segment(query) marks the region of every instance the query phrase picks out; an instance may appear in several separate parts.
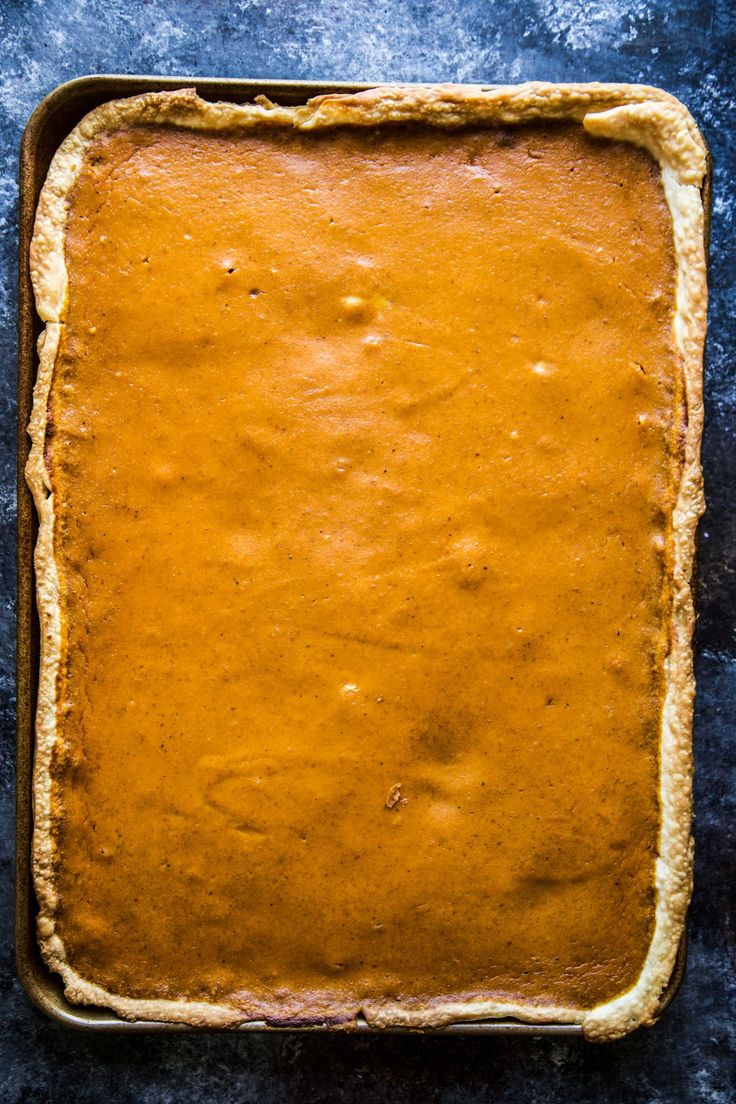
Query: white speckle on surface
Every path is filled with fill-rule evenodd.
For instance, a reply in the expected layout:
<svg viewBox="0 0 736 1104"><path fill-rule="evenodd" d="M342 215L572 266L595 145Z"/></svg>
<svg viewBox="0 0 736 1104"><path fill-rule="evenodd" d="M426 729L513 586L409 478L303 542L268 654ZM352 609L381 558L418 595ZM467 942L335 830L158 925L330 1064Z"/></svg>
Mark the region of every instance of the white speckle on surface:
<svg viewBox="0 0 736 1104"><path fill-rule="evenodd" d="M727 195L720 191L713 198L712 214L714 218L730 226L733 220L735 203L733 193Z"/></svg>
<svg viewBox="0 0 736 1104"><path fill-rule="evenodd" d="M167 18L154 20L142 37L142 44L145 49L160 52L168 52L175 45L186 39L187 33L184 29Z"/></svg>
<svg viewBox="0 0 736 1104"><path fill-rule="evenodd" d="M647 0L539 0L539 14L551 33L555 43L576 50L585 50L600 47L616 47L635 41L639 34L639 25L652 20L651 3Z"/></svg>
<svg viewBox="0 0 736 1104"><path fill-rule="evenodd" d="M707 1104L733 1104L734 1098L730 1089L723 1084L718 1085L712 1068L702 1067L695 1071L693 1078L699 1094L696 1099L707 1102Z"/></svg>
<svg viewBox="0 0 736 1104"><path fill-rule="evenodd" d="M39 98L37 90L42 84L42 68L40 63L36 58L26 57L23 66L16 72L10 74L6 73L0 85L0 108L14 123L24 123Z"/></svg>
<svg viewBox="0 0 736 1104"><path fill-rule="evenodd" d="M375 16L376 8L359 5L347 12L339 0L329 0L310 9L310 18L300 39L286 36L280 45L289 61L300 63L308 56L321 60L315 73L352 73L356 80L386 80L395 79L423 82L450 80L463 82L519 79L522 63L504 48L502 30L487 23L475 26L462 18L462 12L450 5L435 9L433 32L430 45L422 8L403 5L385 22Z"/></svg>

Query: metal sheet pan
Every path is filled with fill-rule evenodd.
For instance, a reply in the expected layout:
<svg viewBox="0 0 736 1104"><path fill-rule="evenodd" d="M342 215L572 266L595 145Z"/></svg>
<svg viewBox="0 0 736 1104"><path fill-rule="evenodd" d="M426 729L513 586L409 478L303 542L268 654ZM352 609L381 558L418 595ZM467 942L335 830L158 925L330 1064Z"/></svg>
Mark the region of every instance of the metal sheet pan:
<svg viewBox="0 0 736 1104"><path fill-rule="evenodd" d="M30 445L26 430L30 416L37 363L36 341L42 327L34 307L28 257L37 200L53 155L62 141L86 113L107 100L149 92L195 86L203 99L248 102L261 93L278 103L299 104L314 96L332 92L357 92L372 86L365 84L110 75L91 75L59 85L36 108L25 129L20 150L19 259L18 495L17 685L17 763L15 917L16 960L19 977L28 996L39 1009L66 1027L101 1032L176 1032L200 1030L187 1025L146 1021L126 1022L107 1010L71 1004L65 997L60 978L48 970L40 957L35 930L37 907L31 876L33 730L39 663L39 633L33 573L33 553L38 529L34 505L23 475ZM556 1023L537 1025L508 1020L455 1023L440 1029L430 1029L432 1034L501 1035L583 1035L579 1025ZM672 975L659 1007L660 1015L676 994L685 970L687 939L683 938ZM238 1029L245 1031L326 1031L326 1027L274 1028L262 1022L251 1022ZM710 221L710 170L703 189L707 238ZM366 1021L357 1022L358 1032L377 1033ZM411 1029L380 1029L407 1034Z"/></svg>

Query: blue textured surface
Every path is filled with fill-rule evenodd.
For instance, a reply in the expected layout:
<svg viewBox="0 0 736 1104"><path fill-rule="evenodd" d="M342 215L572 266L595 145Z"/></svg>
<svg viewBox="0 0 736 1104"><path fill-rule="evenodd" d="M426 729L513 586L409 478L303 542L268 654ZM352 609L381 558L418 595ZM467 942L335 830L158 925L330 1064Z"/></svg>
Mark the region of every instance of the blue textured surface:
<svg viewBox="0 0 736 1104"><path fill-rule="evenodd" d="M636 1101L642 1104L727 1104L736 1099L734 1084L734 732L736 693L734 490L736 479L734 348L734 145L736 10L730 0L519 0L438 2L365 0L189 0L6 0L0 6L0 228L1 476L2 574L0 682L1 913L0 996L2 1003L0 1101L99 1102L391 1101L477 1102L492 1099L529 1104ZM667 87L690 107L711 145L715 168L705 462L709 510L702 528L700 549L698 695L696 730L697 886L691 913L690 962L681 993L658 1026L607 1048L563 1040L307 1037L89 1037L63 1030L31 1009L14 974L11 928L13 738L13 667L16 165L20 133L35 103L58 83L88 71L317 79L517 82L525 79L642 81Z"/></svg>

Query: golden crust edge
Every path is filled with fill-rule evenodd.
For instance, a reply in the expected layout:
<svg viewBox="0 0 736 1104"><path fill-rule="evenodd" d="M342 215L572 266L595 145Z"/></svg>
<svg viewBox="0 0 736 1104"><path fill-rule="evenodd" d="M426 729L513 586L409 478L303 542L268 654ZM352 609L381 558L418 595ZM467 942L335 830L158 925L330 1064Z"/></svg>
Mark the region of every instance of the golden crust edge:
<svg viewBox="0 0 736 1104"><path fill-rule="evenodd" d="M474 120L510 124L537 119L577 119L591 134L643 145L661 165L664 190L672 216L677 279L674 329L684 377L686 416L684 463L673 518L673 575L672 646L665 662L665 693L660 746L660 834L656 873L655 931L636 985L622 995L591 1010L493 1001L451 1002L418 1011L393 1002L370 1002L348 1012L353 1019L361 1012L373 1026L439 1027L451 1022L510 1017L532 1023L577 1023L591 1040L615 1039L655 1019L660 999L673 970L692 887L693 846L691 837L692 711L694 692L692 641L695 619L691 587L697 522L704 509L700 452L703 419L702 365L707 299L703 208L700 190L706 170L706 150L692 117L682 103L662 90L641 85L530 83L515 86L389 85L354 94L326 95L294 108L278 107L261 98L253 105L203 102L192 88L108 102L84 117L55 154L39 202L31 250L31 273L38 313L47 326L39 341L40 361L29 433L33 442L26 472L40 518L35 563L41 631L41 650L33 788L34 807L33 876L39 904L38 935L44 961L62 976L70 1000L109 1007L123 1018L181 1022L199 1026L235 1026L251 1018L241 1007L200 1002L133 999L118 996L79 976L70 964L55 928L54 846L52 828L52 758L56 742L56 685L62 642L58 576L53 547L53 493L45 462L48 399L67 299L64 241L68 199L91 141L101 132L140 123L223 130L276 125L301 129L416 121L452 128Z"/></svg>

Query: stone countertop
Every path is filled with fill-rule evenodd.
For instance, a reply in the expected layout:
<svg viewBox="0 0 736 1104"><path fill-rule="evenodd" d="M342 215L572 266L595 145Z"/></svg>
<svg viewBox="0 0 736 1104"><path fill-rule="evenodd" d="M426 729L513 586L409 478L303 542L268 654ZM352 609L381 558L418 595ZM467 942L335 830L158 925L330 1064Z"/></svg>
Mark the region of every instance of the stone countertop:
<svg viewBox="0 0 736 1104"><path fill-rule="evenodd" d="M369 1101L478 1102L492 1099L529 1104L636 1101L640 1104L730 1104L734 1096L734 761L736 694L734 489L736 485L734 223L736 9L730 0L447 0L102 0L5 0L0 7L0 233L1 466L0 501L2 576L0 675L1 922L0 969L2 1010L0 1094L1 1102L128 1102ZM16 978L12 952L15 392L17 153L22 128L38 100L61 81L93 71L308 79L513 82L525 80L618 80L662 85L688 104L711 146L714 168L710 323L704 461L709 509L701 529L696 729L696 890L691 912L689 964L681 992L658 1025L607 1047L560 1039L303 1036L92 1037L62 1029L32 1009Z"/></svg>

